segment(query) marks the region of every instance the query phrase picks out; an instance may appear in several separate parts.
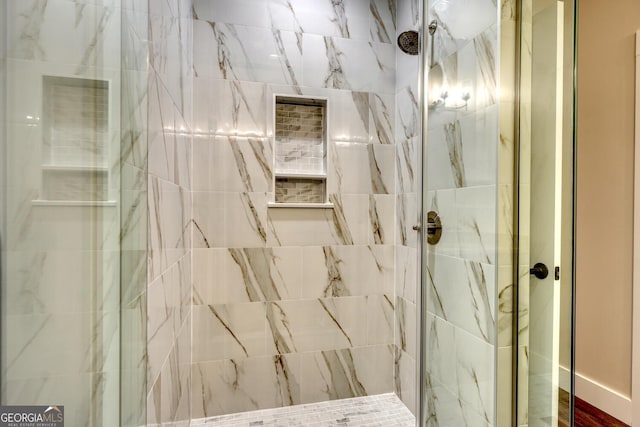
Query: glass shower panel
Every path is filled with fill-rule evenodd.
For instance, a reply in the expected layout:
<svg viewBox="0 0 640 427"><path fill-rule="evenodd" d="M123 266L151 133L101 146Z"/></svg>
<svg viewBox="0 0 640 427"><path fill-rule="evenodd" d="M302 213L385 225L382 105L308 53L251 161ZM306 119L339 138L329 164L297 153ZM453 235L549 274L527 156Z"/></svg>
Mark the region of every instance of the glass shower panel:
<svg viewBox="0 0 640 427"><path fill-rule="evenodd" d="M496 425L497 292L498 249L497 245L499 188L498 175L499 119L498 74L499 22L496 1L429 1L428 18L432 35L428 38L430 55L427 73L426 107L427 115L426 141L424 145L423 222L424 231L422 315L424 372L422 425L437 426L472 425ZM443 226L440 242L427 243L427 237L436 234L437 223L429 224L427 220L431 211L438 215Z"/></svg>
<svg viewBox="0 0 640 427"><path fill-rule="evenodd" d="M574 127L573 108L574 2L564 1L534 0L522 1L521 32L519 135L518 234L519 255L518 294L518 374L517 419L519 424L534 426L550 426L565 425L571 422L572 369L573 263Z"/></svg>
<svg viewBox="0 0 640 427"><path fill-rule="evenodd" d="M1 34L7 50L3 50L3 153L2 233L1 380L0 398L2 405L64 405L66 426L119 425L120 412L121 297L120 277L134 274L121 272L121 170L126 172L126 181L133 181L131 169L121 168L121 32L122 12L120 2L16 1L3 0ZM146 220L130 227L146 231ZM143 357L138 357L135 368L144 370ZM137 311L137 323L144 321L145 313ZM136 402L138 412L144 407L144 402ZM137 417L132 424L140 425L143 418ZM144 340L139 336L134 340L139 344Z"/></svg>

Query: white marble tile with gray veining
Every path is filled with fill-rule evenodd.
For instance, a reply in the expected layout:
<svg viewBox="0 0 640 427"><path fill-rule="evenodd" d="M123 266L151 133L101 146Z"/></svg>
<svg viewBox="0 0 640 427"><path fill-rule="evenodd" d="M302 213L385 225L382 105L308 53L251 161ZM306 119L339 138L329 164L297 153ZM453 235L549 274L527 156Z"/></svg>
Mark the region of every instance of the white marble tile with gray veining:
<svg viewBox="0 0 640 427"><path fill-rule="evenodd" d="M248 302L291 300L299 299L302 293L303 261L303 254L299 247L276 247L274 248L239 248L195 249L193 253L194 297L194 305L213 305Z"/></svg>
<svg viewBox="0 0 640 427"><path fill-rule="evenodd" d="M452 324L433 314L428 311L426 320L425 333L426 344L430 350L426 355L426 370L432 381L434 381L444 386L453 394L458 395L458 386L457 369L458 359L456 353L456 341L455 328Z"/></svg>
<svg viewBox="0 0 640 427"><path fill-rule="evenodd" d="M314 52L313 56L309 54L304 56L304 84L308 86L365 91L372 91L390 94L395 93L395 48L389 44L320 36L305 34L303 38L303 52Z"/></svg>
<svg viewBox="0 0 640 427"><path fill-rule="evenodd" d="M458 50L466 43L491 26L496 24L498 17L497 6L494 0L483 0L468 4L458 1L452 2L440 0L430 4L429 19L435 19L438 24L438 29L435 35L436 54L435 56L436 62Z"/></svg>
<svg viewBox="0 0 640 427"><path fill-rule="evenodd" d="M270 140L258 138L216 137L198 137L193 140L194 153L193 162L193 191L235 192L273 192L273 181L272 168L273 158Z"/></svg>
<svg viewBox="0 0 640 427"><path fill-rule="evenodd" d="M149 209L149 275L150 279L156 278L170 266L181 258L191 247L191 192L154 176L150 176L148 197Z"/></svg>
<svg viewBox="0 0 640 427"><path fill-rule="evenodd" d="M149 63L152 71L158 75L164 87L170 95L176 108L186 117L190 114L192 94L192 83L193 53L190 48L193 44L193 21L185 17L151 16L149 22L149 41L150 45L149 56Z"/></svg>
<svg viewBox="0 0 640 427"><path fill-rule="evenodd" d="M255 247L265 247L267 240L267 193L236 193L206 192L193 192L193 225L194 229L193 242L195 248L210 248L221 247L232 248Z"/></svg>
<svg viewBox="0 0 640 427"><path fill-rule="evenodd" d="M201 418L225 414L230 414L254 410L292 405L301 403L300 392L301 373L300 368L300 356L295 354L225 360L197 363L193 364L192 373L192 391L193 397L192 418Z"/></svg>
<svg viewBox="0 0 640 427"><path fill-rule="evenodd" d="M303 248L302 298L321 298L393 294L393 246L339 246L307 247Z"/></svg>
<svg viewBox="0 0 640 427"><path fill-rule="evenodd" d="M416 369L416 360L409 354L394 346L395 355L394 356L394 389L395 393L409 409L412 413L416 414L418 403L416 397L417 380Z"/></svg>
<svg viewBox="0 0 640 427"><path fill-rule="evenodd" d="M313 7L305 0L268 0L269 15L273 28L311 34L369 41L369 31L370 21L369 2L365 0L350 1L340 0L318 0L313 3Z"/></svg>
<svg viewBox="0 0 640 427"><path fill-rule="evenodd" d="M395 144L395 99L394 95L371 93L369 102L371 114L370 123L370 128L371 142L381 144Z"/></svg>
<svg viewBox="0 0 640 427"><path fill-rule="evenodd" d="M488 343L494 343L496 338L495 304L494 300L496 276L494 267L490 265L462 259L436 255L430 259L427 268L427 274L429 310L438 316L459 327Z"/></svg>
<svg viewBox="0 0 640 427"><path fill-rule="evenodd" d="M267 130L267 109L266 87L264 83L245 82L234 80L222 80L209 77L195 77L194 82L194 133L201 135L212 134L222 136L253 137L265 137Z"/></svg>
<svg viewBox="0 0 640 427"><path fill-rule="evenodd" d="M193 5L193 18L197 20L201 20L226 24L233 24L263 28L270 28L271 25L267 8L267 0L241 0L231 2L227 0L194 0Z"/></svg>
<svg viewBox="0 0 640 427"><path fill-rule="evenodd" d="M417 300L417 289L418 271L417 267L418 261L418 255L416 249L398 245L395 249L395 276L396 274L395 285L396 295L405 299L415 304Z"/></svg>
<svg viewBox="0 0 640 427"><path fill-rule="evenodd" d="M398 245L413 247L413 248L417 247L418 241L418 232L413 227L418 224L417 197L417 193L406 193L396 195L396 241Z"/></svg>
<svg viewBox="0 0 640 427"><path fill-rule="evenodd" d="M385 369L393 364L393 345L387 345L306 353L302 355L301 367L302 373L301 400L306 403L357 397L389 392L393 390L393 373L391 369Z"/></svg>
<svg viewBox="0 0 640 427"><path fill-rule="evenodd" d="M370 225L368 216L369 200L369 195L345 195L329 194L329 201L334 206L330 209L319 209L305 210L280 208L282 209L268 209L268 246L298 246L347 245L367 245ZM314 230L310 234L309 230Z"/></svg>
<svg viewBox="0 0 640 427"><path fill-rule="evenodd" d="M365 345L367 337L367 324L366 320L367 306L367 297L342 297L305 300L272 302L267 304L267 321L270 340L267 345L276 353L280 354L348 348Z"/></svg>
<svg viewBox="0 0 640 427"><path fill-rule="evenodd" d="M112 6L105 6L82 4L60 0L30 0L17 2L8 2L7 15L16 17L10 20L7 30L8 57L26 60L33 60L64 64L74 64L76 74L82 74L89 67L99 60L102 67L118 69L120 64L120 12ZM58 28L66 28L68 31L60 32Z"/></svg>
<svg viewBox="0 0 640 427"><path fill-rule="evenodd" d="M371 40L386 43L394 43L396 38L397 6L397 0L370 0L369 8L370 10L370 32Z"/></svg>
<svg viewBox="0 0 640 427"><path fill-rule="evenodd" d="M149 135L148 146L148 173L187 189L191 188L192 160L192 139L182 134L165 132L162 133L154 132Z"/></svg>
<svg viewBox="0 0 640 427"><path fill-rule="evenodd" d="M411 193L416 193L418 182L421 176L418 166L417 156L419 147L419 139L413 138L409 140L399 141L396 147L396 194ZM430 186L432 181L428 181Z"/></svg>
<svg viewBox="0 0 640 427"><path fill-rule="evenodd" d="M456 345L456 355L457 359L456 368L459 391L459 399L467 403L468 408L477 414L488 424L492 424L494 419L495 397L495 350L494 346L480 340L457 328L455 333Z"/></svg>
<svg viewBox="0 0 640 427"><path fill-rule="evenodd" d="M395 322L395 305L393 302L393 296L388 294L381 295L371 295L367 297L367 345L394 344Z"/></svg>
<svg viewBox="0 0 640 427"><path fill-rule="evenodd" d="M395 195L383 195L373 194L369 196L369 217L370 223L369 244L382 245L391 245L395 244Z"/></svg>
<svg viewBox="0 0 640 427"><path fill-rule="evenodd" d="M295 33L261 28L196 20L194 24L194 70L196 76L207 76L219 79L236 80L282 84L297 86L302 85L302 54L303 50L298 39L300 35ZM210 52L217 52L212 56Z"/></svg>
<svg viewBox="0 0 640 427"><path fill-rule="evenodd" d="M395 147L376 144L363 144L341 142L330 145L330 151L329 174L330 180L328 188L329 193L352 194L393 194L395 186L394 180L395 166Z"/></svg>
<svg viewBox="0 0 640 427"><path fill-rule="evenodd" d="M403 298L396 296L395 310L396 314L395 339L395 345L403 351L411 355L416 355L417 347L417 337L416 333L417 321L416 323L417 308L416 304L408 301Z"/></svg>
<svg viewBox="0 0 640 427"><path fill-rule="evenodd" d="M193 333L195 337L192 356L194 363L208 361L230 359L240 359L268 355L266 336L266 304L261 302L215 305L211 304L193 306ZM194 297L198 299L197 293Z"/></svg>
<svg viewBox="0 0 640 427"><path fill-rule="evenodd" d="M148 286L147 297L147 352L148 362L147 366L149 385L153 383L162 371L164 363L179 336L183 326L190 316L191 286L191 256L186 256L176 263Z"/></svg>

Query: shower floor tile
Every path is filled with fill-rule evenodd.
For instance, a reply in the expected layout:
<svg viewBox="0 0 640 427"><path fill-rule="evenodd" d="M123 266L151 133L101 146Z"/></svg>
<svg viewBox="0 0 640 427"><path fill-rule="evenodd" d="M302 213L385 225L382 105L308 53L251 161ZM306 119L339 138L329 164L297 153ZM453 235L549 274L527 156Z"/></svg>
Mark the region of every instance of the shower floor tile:
<svg viewBox="0 0 640 427"><path fill-rule="evenodd" d="M268 426L287 427L291 426L314 427L336 426L341 427L415 427L415 417L394 393L300 405L212 417L204 419L193 420L190 426L199 427L251 427Z"/></svg>

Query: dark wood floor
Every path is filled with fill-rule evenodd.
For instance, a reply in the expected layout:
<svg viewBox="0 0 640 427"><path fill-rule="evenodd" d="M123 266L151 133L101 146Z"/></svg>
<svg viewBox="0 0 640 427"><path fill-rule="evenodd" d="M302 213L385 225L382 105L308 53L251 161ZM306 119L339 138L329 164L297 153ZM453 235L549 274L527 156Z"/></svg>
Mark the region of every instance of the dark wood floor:
<svg viewBox="0 0 640 427"><path fill-rule="evenodd" d="M582 400L576 397L575 408L575 427L629 427L628 425L616 419L597 408ZM565 390L560 390L559 397L559 427L569 427L570 423L569 394Z"/></svg>

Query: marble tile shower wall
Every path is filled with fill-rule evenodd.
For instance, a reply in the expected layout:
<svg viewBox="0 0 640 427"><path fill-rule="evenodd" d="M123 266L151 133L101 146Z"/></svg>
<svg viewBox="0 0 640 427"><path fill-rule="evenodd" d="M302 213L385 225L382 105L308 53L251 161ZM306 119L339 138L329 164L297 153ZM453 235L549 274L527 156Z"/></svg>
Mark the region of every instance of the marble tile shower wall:
<svg viewBox="0 0 640 427"><path fill-rule="evenodd" d="M417 234L411 227L418 222L418 205L419 201L418 188L422 174L420 170L419 149L421 142L421 115L419 86L420 60L419 56L410 56L397 50L396 99L396 129L395 133L396 147L396 233L395 280L396 286L395 309L394 372L394 391L414 414L418 413L416 390L418 346L416 339L416 327L417 323L418 243ZM397 0L397 33L409 30L421 31L421 7L418 0Z"/></svg>
<svg viewBox="0 0 640 427"><path fill-rule="evenodd" d="M487 0L473 3L474 22L465 22L466 14L456 13L461 2L434 2L429 16L439 22L435 43L435 61L441 64L443 71L443 86L453 94L459 86L467 88L472 96L466 109L431 108L427 132L428 147L427 210L436 210L442 219L444 228L440 244L427 248L427 321L425 326L427 346L426 399L425 405L430 425L496 425L496 402L497 300L498 158L499 136L498 68L498 12L494 1Z"/></svg>
<svg viewBox="0 0 640 427"><path fill-rule="evenodd" d="M394 321L395 172L396 168L395 123L395 54L396 8L393 0L243 0L194 1L193 282L193 319L192 414L194 418L259 409L393 391ZM267 202L274 198L273 121L275 94L328 98L328 197L334 209L267 209Z"/></svg>
<svg viewBox="0 0 640 427"><path fill-rule="evenodd" d="M192 3L185 0L148 2L148 62L149 68L147 84L148 114L148 206L149 210L147 316L147 425L189 425L191 414L191 356L192 242L191 238L192 210L191 176L193 97L193 36Z"/></svg>

